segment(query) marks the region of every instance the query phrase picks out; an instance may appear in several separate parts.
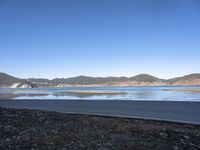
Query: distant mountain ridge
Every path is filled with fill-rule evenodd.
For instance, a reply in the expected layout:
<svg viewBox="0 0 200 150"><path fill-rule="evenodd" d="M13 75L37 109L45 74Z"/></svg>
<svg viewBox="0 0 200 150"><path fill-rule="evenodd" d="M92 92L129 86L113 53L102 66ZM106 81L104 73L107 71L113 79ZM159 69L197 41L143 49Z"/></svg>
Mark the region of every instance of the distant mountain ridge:
<svg viewBox="0 0 200 150"><path fill-rule="evenodd" d="M200 85L200 74L191 74L186 76L170 79L169 80L163 79L158 78L151 75L145 74L141 74L131 77L94 77L84 76L80 76L69 78L56 78L51 80L45 79L27 79L30 81L36 84L41 87L45 87L52 86L61 87L80 86L162 86L167 85L171 86L182 85Z"/></svg>
<svg viewBox="0 0 200 150"><path fill-rule="evenodd" d="M21 79L8 75L4 73L0 73L0 87L20 87L24 88L45 87L65 87L84 86L82 87L89 86L163 86L167 85L171 86L182 85L200 85L200 74L196 73L197 74L192 74L181 77L173 78L168 80L164 79L161 79L151 75L147 74L141 74L131 77L98 77L80 76L69 78L56 78L51 80L43 78L37 78Z"/></svg>
<svg viewBox="0 0 200 150"><path fill-rule="evenodd" d="M149 82L149 84L152 83L157 82L161 83L162 81L162 80L147 74L141 74L130 78L126 77L94 77L84 76L80 76L69 78L57 78L52 80L40 79L34 79L32 78L28 79L28 80L40 86L47 86L52 85L61 86L80 85L89 85L87 86L94 85L100 85L109 86L113 85L124 86L121 84L130 84L132 83L133 85L140 82Z"/></svg>

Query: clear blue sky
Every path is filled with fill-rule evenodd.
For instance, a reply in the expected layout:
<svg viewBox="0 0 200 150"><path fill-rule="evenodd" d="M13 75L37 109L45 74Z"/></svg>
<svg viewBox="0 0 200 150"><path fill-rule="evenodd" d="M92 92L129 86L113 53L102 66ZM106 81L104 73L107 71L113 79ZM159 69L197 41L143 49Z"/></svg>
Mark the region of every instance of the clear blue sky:
<svg viewBox="0 0 200 150"><path fill-rule="evenodd" d="M200 72L200 0L99 0L17 0L0 0L0 72L4 72L21 78L36 77L45 77L49 78L60 77L68 77L80 75L99 76L132 76L141 73L148 73L163 78L169 78L197 72Z"/></svg>

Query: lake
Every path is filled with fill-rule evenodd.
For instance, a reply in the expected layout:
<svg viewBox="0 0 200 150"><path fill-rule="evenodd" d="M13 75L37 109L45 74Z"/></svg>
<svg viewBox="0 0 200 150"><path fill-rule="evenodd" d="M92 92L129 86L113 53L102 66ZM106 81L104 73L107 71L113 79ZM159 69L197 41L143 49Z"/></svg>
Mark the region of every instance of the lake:
<svg viewBox="0 0 200 150"><path fill-rule="evenodd" d="M79 99L86 100L126 100L153 101L200 101L200 86L162 86L158 87L79 87L57 88L38 88L26 89L16 88L12 89L8 88L0 88L0 99L47 99L45 100L50 99L73 100L81 100Z"/></svg>

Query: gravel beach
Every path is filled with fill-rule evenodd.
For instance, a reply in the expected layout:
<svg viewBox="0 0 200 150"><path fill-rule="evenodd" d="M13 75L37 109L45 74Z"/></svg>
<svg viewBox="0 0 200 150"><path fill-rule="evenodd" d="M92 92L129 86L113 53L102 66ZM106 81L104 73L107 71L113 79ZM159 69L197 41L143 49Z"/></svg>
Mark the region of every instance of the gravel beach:
<svg viewBox="0 0 200 150"><path fill-rule="evenodd" d="M92 115L77 115L53 112L33 110L21 109L0 108L0 149L12 150L31 149L52 149L73 150L77 149L88 150L120 150L125 149L129 150L136 149L160 149L164 150L171 149L175 150L180 149L190 150L191 149L200 149L200 126L198 125L157 121L138 119L111 117L103 117Z"/></svg>

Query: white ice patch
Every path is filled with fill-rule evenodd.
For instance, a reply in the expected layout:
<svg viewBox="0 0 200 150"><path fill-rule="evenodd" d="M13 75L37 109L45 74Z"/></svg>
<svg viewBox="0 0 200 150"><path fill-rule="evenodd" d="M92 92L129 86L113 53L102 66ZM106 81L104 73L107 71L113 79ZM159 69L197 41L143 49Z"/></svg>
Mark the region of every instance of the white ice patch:
<svg viewBox="0 0 200 150"><path fill-rule="evenodd" d="M16 88L21 84L19 83L15 83L11 85L10 88Z"/></svg>
<svg viewBox="0 0 200 150"><path fill-rule="evenodd" d="M29 88L29 85L28 84L24 84L19 88Z"/></svg>
<svg viewBox="0 0 200 150"><path fill-rule="evenodd" d="M18 82L20 83L15 83L10 86L10 88L30 88L32 87L28 84L23 84L20 86L18 86L22 83Z"/></svg>

